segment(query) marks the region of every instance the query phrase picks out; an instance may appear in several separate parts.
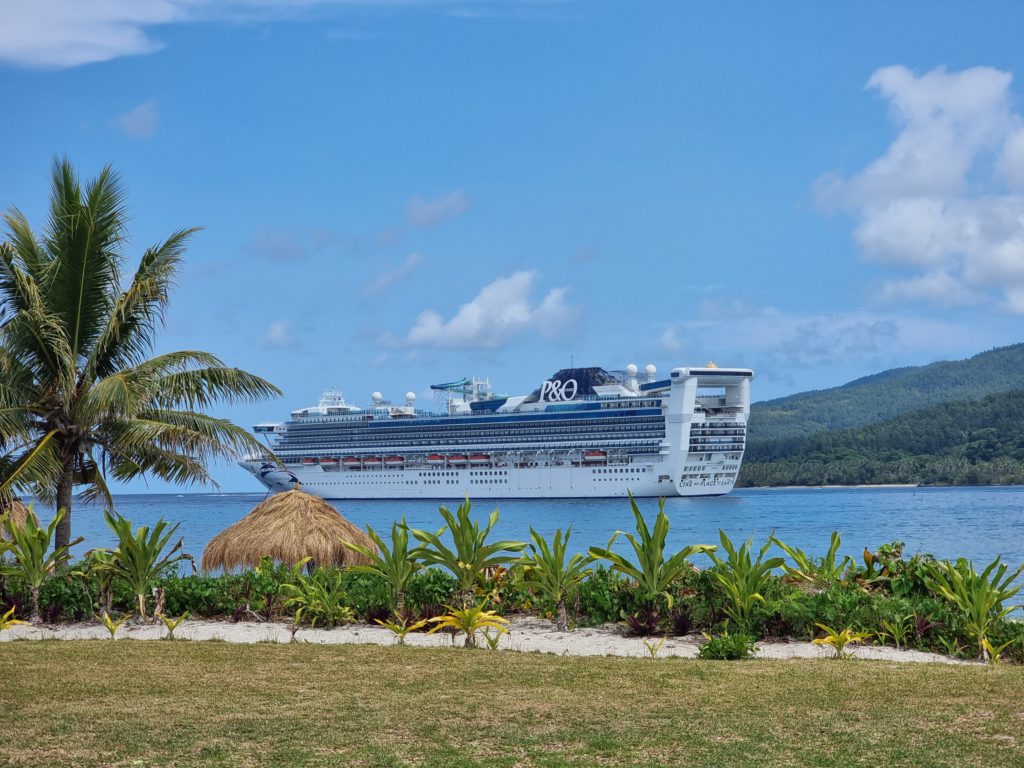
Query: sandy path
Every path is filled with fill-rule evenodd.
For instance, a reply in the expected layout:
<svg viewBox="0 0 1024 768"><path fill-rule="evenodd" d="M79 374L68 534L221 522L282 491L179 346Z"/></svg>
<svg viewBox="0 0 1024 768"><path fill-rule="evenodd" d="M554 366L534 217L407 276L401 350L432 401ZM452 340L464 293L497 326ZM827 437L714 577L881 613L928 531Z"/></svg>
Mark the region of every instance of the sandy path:
<svg viewBox="0 0 1024 768"><path fill-rule="evenodd" d="M552 653L557 655L648 657L649 652L642 638L625 636L617 625L583 628L567 633L557 632L552 623L531 617L516 616L511 619L510 632L501 638L500 648L513 651ZM227 622L197 620L184 622L175 632L176 638L195 641L222 641L232 643L287 643L291 641L291 626L285 623ZM355 624L331 629L300 629L296 634L295 641L322 644L363 644L394 645L397 639L390 631L378 626ZM58 625L20 625L0 633L0 642L20 640L52 640L109 639L108 631L96 622ZM900 662L961 664L965 662L937 654L869 645L855 647L854 658ZM769 659L828 658L832 650L804 642L770 641L757 643L756 657ZM657 653L658 657L695 658L703 638L699 635L668 638ZM152 640L164 638L167 632L162 625L124 626L118 632L118 639ZM406 645L420 647L451 647L450 635L413 633L407 636ZM661 638L651 638L654 644Z"/></svg>

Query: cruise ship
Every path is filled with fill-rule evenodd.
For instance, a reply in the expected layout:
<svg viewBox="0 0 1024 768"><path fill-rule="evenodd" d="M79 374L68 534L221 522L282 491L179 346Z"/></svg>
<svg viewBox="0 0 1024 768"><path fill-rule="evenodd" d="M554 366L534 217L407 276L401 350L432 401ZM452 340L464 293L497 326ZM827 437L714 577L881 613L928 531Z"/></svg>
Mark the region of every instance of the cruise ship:
<svg viewBox="0 0 1024 768"><path fill-rule="evenodd" d="M432 386L434 410L417 409L415 393L407 393L403 404L392 404L376 391L365 408L349 404L339 391L326 391L318 405L292 411L287 422L257 424L253 430L267 440L268 454L239 462L272 492L299 488L327 499L486 498L550 498L708 496L728 493L734 486L743 456L753 372L749 369L708 366L675 368L663 379L652 364L642 373L632 364L617 372L594 367L561 369L527 396L496 395L487 379L466 379Z"/></svg>

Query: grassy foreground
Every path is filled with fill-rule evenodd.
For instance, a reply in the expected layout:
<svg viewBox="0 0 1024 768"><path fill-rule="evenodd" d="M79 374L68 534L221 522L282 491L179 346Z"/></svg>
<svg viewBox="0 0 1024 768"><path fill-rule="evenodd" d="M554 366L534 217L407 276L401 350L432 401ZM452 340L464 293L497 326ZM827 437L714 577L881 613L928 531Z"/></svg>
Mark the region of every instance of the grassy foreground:
<svg viewBox="0 0 1024 768"><path fill-rule="evenodd" d="M0 766L450 766L588 766L596 764L652 766L828 766L837 765L1018 766L1024 746L1024 669L820 661L738 663L608 658L574 658L515 653L375 647L120 641L18 642L0 644L0 710L4 729Z"/></svg>

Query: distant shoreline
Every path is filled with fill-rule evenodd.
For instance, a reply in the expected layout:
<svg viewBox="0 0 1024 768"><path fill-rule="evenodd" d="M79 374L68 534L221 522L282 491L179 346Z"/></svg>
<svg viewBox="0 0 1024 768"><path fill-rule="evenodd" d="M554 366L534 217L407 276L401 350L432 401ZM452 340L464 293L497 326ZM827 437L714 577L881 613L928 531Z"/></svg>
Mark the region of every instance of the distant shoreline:
<svg viewBox="0 0 1024 768"><path fill-rule="evenodd" d="M840 484L836 485L796 485L774 486L746 486L742 488L738 488L735 490L744 490L748 489L757 490L783 490L806 489L895 489L910 488L933 487L957 487L955 486L923 486L911 483L912 484L869 484L847 485Z"/></svg>

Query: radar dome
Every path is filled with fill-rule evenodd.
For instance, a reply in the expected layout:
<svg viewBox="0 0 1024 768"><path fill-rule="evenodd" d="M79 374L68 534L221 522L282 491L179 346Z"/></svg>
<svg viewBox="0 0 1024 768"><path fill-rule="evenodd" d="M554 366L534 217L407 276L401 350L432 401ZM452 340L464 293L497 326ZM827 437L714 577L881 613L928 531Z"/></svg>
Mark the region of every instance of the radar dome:
<svg viewBox="0 0 1024 768"><path fill-rule="evenodd" d="M381 392L375 390L371 396L374 402L379 404L383 399L383 396Z"/></svg>
<svg viewBox="0 0 1024 768"><path fill-rule="evenodd" d="M416 394L410 390L405 396L407 403L411 405L411 404L415 402L416 398Z"/></svg>
<svg viewBox="0 0 1024 768"><path fill-rule="evenodd" d="M634 364L631 363L627 365L626 370L627 374L631 376L635 376L638 371L638 367Z"/></svg>
<svg viewBox="0 0 1024 768"><path fill-rule="evenodd" d="M648 377L652 378L656 375L657 371L656 366L652 364L648 364L645 369L645 372Z"/></svg>

